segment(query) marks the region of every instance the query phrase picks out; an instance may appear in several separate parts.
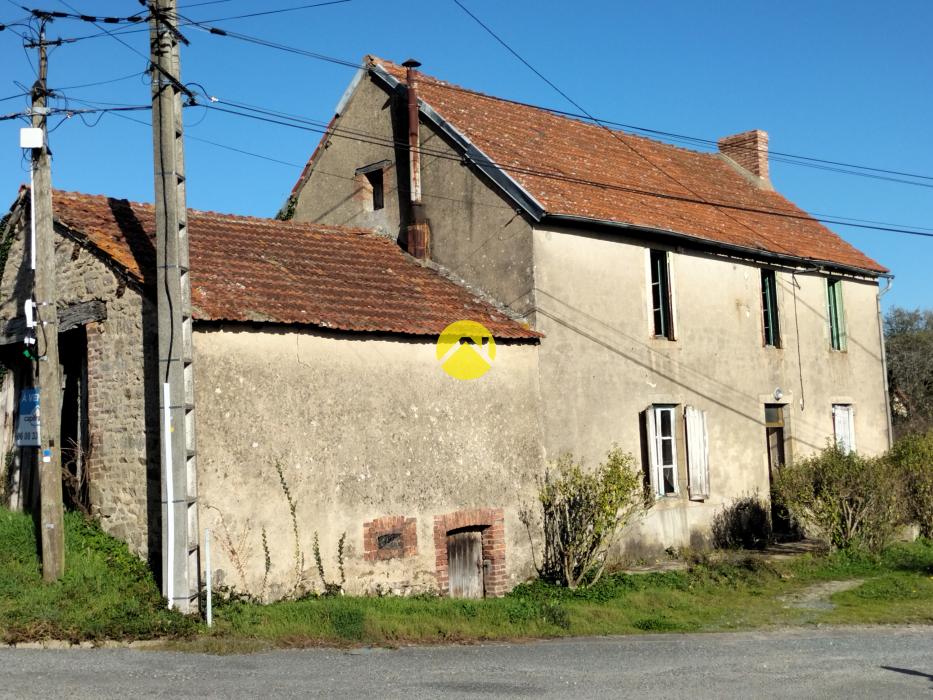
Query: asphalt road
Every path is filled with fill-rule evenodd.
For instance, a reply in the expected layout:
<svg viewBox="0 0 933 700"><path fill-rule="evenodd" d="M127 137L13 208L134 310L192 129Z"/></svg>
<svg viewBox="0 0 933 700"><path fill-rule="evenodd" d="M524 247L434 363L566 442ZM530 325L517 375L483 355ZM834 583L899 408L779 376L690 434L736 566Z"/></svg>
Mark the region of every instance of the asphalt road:
<svg viewBox="0 0 933 700"><path fill-rule="evenodd" d="M564 698L751 698L774 697L815 698L933 698L933 627L888 628L823 629L757 633L586 638L518 644L405 648L398 650L288 650L248 655L220 656L125 649L56 650L0 649L0 698L135 698L339 697L376 699L545 697Z"/></svg>

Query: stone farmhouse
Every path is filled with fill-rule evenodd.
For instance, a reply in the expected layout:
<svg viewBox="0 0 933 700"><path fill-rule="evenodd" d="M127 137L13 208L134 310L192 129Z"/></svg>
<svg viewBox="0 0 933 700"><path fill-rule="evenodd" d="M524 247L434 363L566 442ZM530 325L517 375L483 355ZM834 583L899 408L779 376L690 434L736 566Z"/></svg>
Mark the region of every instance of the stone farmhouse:
<svg viewBox="0 0 933 700"><path fill-rule="evenodd" d="M536 498L535 478L563 451L595 463L615 444L637 456L656 506L624 535L618 556L637 556L707 541L713 514L740 495L768 496L772 470L833 441L867 453L886 449L890 438L878 292L887 271L776 193L768 178L767 135L757 131L723 139L718 154L694 152L450 85L414 70L370 57L353 80L286 205L287 222L189 210L198 469L188 485L191 596L204 567L196 544L203 527L212 529L214 580L273 600L307 585L321 589L312 552L317 538L329 581L336 579L341 542L348 591L498 596L533 573L531 544L518 514ZM56 191L54 197L63 381L62 445L70 451L69 470L86 476L86 500L106 528L160 568L160 469L154 294L153 207L102 196ZM8 369L2 388L6 496L18 508L35 499L34 451L12 446L17 396L31 381L31 363L22 357L23 305L31 284L25 257L29 191L24 187L14 201L2 240L9 250L0 279L0 358ZM475 380L450 377L436 341L448 324L463 320L481 323L492 336L470 338L491 367Z"/></svg>
<svg viewBox="0 0 933 700"><path fill-rule="evenodd" d="M548 459L568 450L592 463L614 443L639 455L658 504L629 535L624 546L632 552L703 542L715 512L736 497L750 493L768 498L771 472L786 461L836 442L869 453L885 450L891 438L878 284L888 271L777 193L769 179L768 134L756 130L720 139L718 154L692 151L449 84L418 71L416 61L403 67L368 55L340 101L331 122L285 206L295 220L373 227L428 263L465 282L543 334L537 352L541 446Z"/></svg>

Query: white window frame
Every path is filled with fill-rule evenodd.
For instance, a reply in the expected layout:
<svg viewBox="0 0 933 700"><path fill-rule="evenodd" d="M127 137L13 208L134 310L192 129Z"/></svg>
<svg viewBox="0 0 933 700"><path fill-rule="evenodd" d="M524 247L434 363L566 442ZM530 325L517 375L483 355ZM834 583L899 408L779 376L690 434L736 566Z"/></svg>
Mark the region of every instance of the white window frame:
<svg viewBox="0 0 933 700"><path fill-rule="evenodd" d="M854 417L854 408L852 404L837 403L832 405L833 425L834 441L839 448L844 454L856 451Z"/></svg>
<svg viewBox="0 0 933 700"><path fill-rule="evenodd" d="M676 429L677 421L677 406L668 404L649 405L646 419L649 441L648 449L651 465L650 475L656 497L675 496L679 494ZM664 469L672 469L673 492L664 493ZM668 465L662 462L663 450L662 446L664 440L670 440L671 446L671 461ZM665 412L670 414L670 436L661 435L662 422L661 417Z"/></svg>

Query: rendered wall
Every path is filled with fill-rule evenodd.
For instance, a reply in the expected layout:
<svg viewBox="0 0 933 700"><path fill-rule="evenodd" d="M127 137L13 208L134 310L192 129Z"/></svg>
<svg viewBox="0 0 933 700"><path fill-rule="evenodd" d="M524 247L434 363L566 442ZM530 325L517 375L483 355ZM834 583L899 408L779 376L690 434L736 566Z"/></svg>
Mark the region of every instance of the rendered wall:
<svg viewBox="0 0 933 700"><path fill-rule="evenodd" d="M357 593L381 590L406 593L437 589L447 558L438 556L435 523L496 525L497 508L504 513L505 575L497 584L499 593L531 573L527 535L517 518L520 506L534 496L534 478L542 468L537 410L537 346L500 344L493 368L481 379L458 382L440 369L431 340L361 338L357 336L234 326L215 328L198 326L195 336L199 445L200 524L214 530L213 569L219 582L260 595L264 573L263 531L272 562L264 597L276 598L289 593L295 583L295 545L289 508L276 468L278 464L297 506L301 579L321 591L312 555L313 533L318 532L328 579L337 579L336 542L345 531L347 591ZM372 523L393 523L417 533L417 547L406 556L384 559L373 552Z"/></svg>
<svg viewBox="0 0 933 700"><path fill-rule="evenodd" d="M544 332L539 358L545 448L549 457L568 450L596 462L614 442L639 457L641 453L639 413L652 403L691 405L708 412L711 499L693 503L684 496L661 498L648 517L625 538L624 546L631 554L702 542L714 513L737 496L756 493L767 498L769 483L763 404L774 403L774 389L782 388L789 459L820 449L833 439L832 403L854 404L857 450L876 454L888 446L875 283L845 280L844 293L849 339L846 353L830 350L824 276L777 272L783 348L763 347L759 268L749 263L681 251L670 253L676 341L652 338L649 315L647 248L638 241L562 230L534 231L538 329ZM685 477L683 444L679 444L680 474Z"/></svg>
<svg viewBox="0 0 933 700"><path fill-rule="evenodd" d="M514 206L482 181L474 169L462 164L460 156L423 118L421 127L423 210L431 225L431 259L480 291L486 293L521 317L533 321L532 249L531 227ZM397 240L408 216L408 150L354 140L334 135L317 152L316 165L298 195L294 216L295 220L376 228ZM335 126L343 132L362 132L367 140L378 139L408 143L403 104L366 77L353 93ZM354 175L356 168L387 159L393 164L386 172L385 209L373 211L367 185Z"/></svg>

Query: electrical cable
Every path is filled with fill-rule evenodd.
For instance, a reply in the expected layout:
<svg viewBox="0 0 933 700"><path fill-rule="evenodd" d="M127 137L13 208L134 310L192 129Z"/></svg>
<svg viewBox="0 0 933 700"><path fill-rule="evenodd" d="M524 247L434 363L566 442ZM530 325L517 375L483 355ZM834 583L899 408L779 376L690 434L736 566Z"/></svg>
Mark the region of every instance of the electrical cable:
<svg viewBox="0 0 933 700"><path fill-rule="evenodd" d="M561 173L548 172L500 163L487 159L481 161L473 159L473 163L480 167L484 166L495 167L507 172L522 174L576 184L687 203L717 207L734 211L772 216L804 221L813 220L828 224L844 225L856 228L929 237L933 237L933 233L907 228L856 223L850 223L856 219L832 215L806 214L790 210L781 210L751 207L721 202L712 202L702 199L696 199L669 192L658 192L571 176ZM409 149L407 142L395 141L373 135L369 138L355 134L351 131L304 124L226 108L212 104L204 105L207 109L291 128L363 142L403 149ZM422 147L420 153L463 163L462 157Z"/></svg>
<svg viewBox="0 0 933 700"><path fill-rule="evenodd" d="M183 5L178 6L178 9L184 9L196 7L209 5L220 4L230 2L234 0L206 0L202 2L191 3Z"/></svg>
<svg viewBox="0 0 933 700"><path fill-rule="evenodd" d="M137 71L130 74L115 78L94 82L68 86L59 88L50 88L50 92L78 89L115 83L135 77L145 75L145 71Z"/></svg>
<svg viewBox="0 0 933 700"><path fill-rule="evenodd" d="M933 175L928 175L807 156L779 151L769 151L769 158L773 161L845 174L917 186L929 187L933 186L908 180L879 176L887 175L918 179L933 182ZM678 141L718 148L718 140L686 135L599 118L588 113L567 111L526 102L497 97L493 98L462 87L446 83L439 84L441 88L482 96L499 101L548 112L561 116L588 121L603 126L608 125ZM185 17L180 26L193 26L217 36L228 36L246 42L355 69L361 68L359 63L310 51L249 35L207 26L205 21L195 21ZM747 146L736 146L737 149L759 152L763 149ZM616 134L612 129L606 129L611 133Z"/></svg>
<svg viewBox="0 0 933 700"><path fill-rule="evenodd" d="M705 202L700 194L651 159L609 127L598 120L576 101L525 59L487 25L463 5L460 0L452 0L459 7L510 53L536 75L576 108L601 127L614 138L625 146L656 170L693 195ZM790 249L750 226L745 222L733 216L727 211L722 211L725 215L750 232L753 236L760 236L776 247L783 249L786 253L791 253ZM713 203L708 203L718 209L726 209Z"/></svg>
<svg viewBox="0 0 933 700"><path fill-rule="evenodd" d="M290 7L231 16L210 19L198 20L203 23L227 21L239 19L279 14L295 11L333 5L348 3L353 0L325 0L327 1Z"/></svg>
<svg viewBox="0 0 933 700"><path fill-rule="evenodd" d="M596 117L584 109L516 52L484 23L459 2L454 0L461 8L524 64L582 112L577 113L511 100L503 100L516 104L546 111L563 116L586 120L606 128L610 125L639 132L652 134L673 140L716 147L718 142L712 139L687 135L628 124ZM933 182L933 176L871 166L861 165L777 151L769 151L771 161L816 168L827 171L888 181L903 184L928 187L933 186L900 178L914 178ZM358 63L313 52L241 33L204 26L209 22L217 22L343 3L351 0L330 0L332 1L208 20L194 20L178 15L182 20L177 26L194 26L216 35L227 36L258 45L354 68L360 68ZM474 92L454 85L445 84L446 89ZM737 149L755 151L763 150L750 146L736 146ZM120 32L103 32L112 36ZM615 134L613 130L607 129L610 133Z"/></svg>

